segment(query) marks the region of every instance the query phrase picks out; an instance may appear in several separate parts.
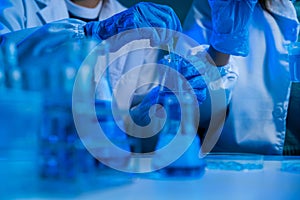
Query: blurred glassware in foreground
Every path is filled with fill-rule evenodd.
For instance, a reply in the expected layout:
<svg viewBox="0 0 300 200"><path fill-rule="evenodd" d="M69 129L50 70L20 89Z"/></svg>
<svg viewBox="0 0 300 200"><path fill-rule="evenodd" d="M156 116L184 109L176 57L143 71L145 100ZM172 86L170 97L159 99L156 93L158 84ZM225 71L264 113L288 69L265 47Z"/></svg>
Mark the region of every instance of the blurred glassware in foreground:
<svg viewBox="0 0 300 200"><path fill-rule="evenodd" d="M100 100L96 100L95 107L96 109L97 119L105 137L112 143L108 145L104 145L97 150L97 158L104 164L122 171L122 169L126 169L129 163L130 155L131 155L130 150L130 144L127 135L124 131L124 123L123 118L119 115L115 113L113 115L112 107L114 106L111 101ZM100 140L95 142L101 142ZM104 140L102 144L105 144Z"/></svg>
<svg viewBox="0 0 300 200"><path fill-rule="evenodd" d="M92 176L108 168L103 165L90 154L81 142L76 130L73 119L72 108L72 98L73 86L76 79L80 82L82 94L94 95L91 90L95 80L93 74L96 63L97 57L91 57L84 67L90 71L83 77L77 77L78 71L81 66L83 61L96 46L102 46L93 40L87 39L79 40L75 39L67 42L47 57L37 65L25 65L19 68L18 61L18 52L15 44L8 42L1 48L0 55L0 108L1 112L0 119L0 135L2 139L0 143L0 159L3 167L8 168L5 173L1 174L8 181L6 186L8 195L13 195L14 190L20 189L28 183L33 187L37 187L39 181L78 182L81 178L91 180ZM108 63L102 63L104 66Z"/></svg>
<svg viewBox="0 0 300 200"><path fill-rule="evenodd" d="M34 188L38 179L37 173L38 169L37 163L39 158L38 155L38 135L40 128L43 109L43 95L39 92L30 91L24 89L24 75L22 70L18 64L18 52L15 44L9 41L0 50L0 125L0 135L1 139L0 144L0 177L5 180L5 184L1 184L0 191L1 197L5 199L11 197L8 195L14 195L18 191L29 185Z"/></svg>

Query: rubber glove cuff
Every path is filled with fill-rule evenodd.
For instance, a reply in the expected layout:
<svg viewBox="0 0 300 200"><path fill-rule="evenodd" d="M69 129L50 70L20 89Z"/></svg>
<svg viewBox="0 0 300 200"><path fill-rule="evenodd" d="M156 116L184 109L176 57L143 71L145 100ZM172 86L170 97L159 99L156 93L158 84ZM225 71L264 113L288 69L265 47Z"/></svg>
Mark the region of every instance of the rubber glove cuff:
<svg viewBox="0 0 300 200"><path fill-rule="evenodd" d="M211 37L211 45L217 50L223 53L224 53L237 56L247 56L249 52L249 34L248 30L244 30L233 34L221 34L214 32L213 33Z"/></svg>

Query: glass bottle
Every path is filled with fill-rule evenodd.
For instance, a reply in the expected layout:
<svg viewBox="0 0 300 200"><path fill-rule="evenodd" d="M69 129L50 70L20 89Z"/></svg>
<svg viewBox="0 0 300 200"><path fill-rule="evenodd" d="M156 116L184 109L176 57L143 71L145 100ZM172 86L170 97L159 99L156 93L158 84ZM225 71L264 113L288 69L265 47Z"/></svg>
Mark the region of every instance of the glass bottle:
<svg viewBox="0 0 300 200"><path fill-rule="evenodd" d="M4 59L2 49L0 49L0 91L3 91L6 87L5 83L6 81L5 72L4 63Z"/></svg>
<svg viewBox="0 0 300 200"><path fill-rule="evenodd" d="M39 151L40 155L40 169L39 173L42 178L50 179L69 180L75 180L79 171L87 172L92 165L86 165L86 160L93 160L89 154L85 154L81 147L75 126L73 121L72 110L72 95L73 87L81 61L81 53L86 53L81 50L81 44L77 41L70 41L65 45L64 54L58 54L55 60L51 64L51 66L40 66L41 68L45 68L48 78L47 83L41 92L43 92L45 98L42 126L39 141L40 147Z"/></svg>
<svg viewBox="0 0 300 200"><path fill-rule="evenodd" d="M23 88L23 80L21 68L19 66L18 59L18 55L17 48L15 43L11 41L7 41L5 44L4 48L5 64L7 76L7 86L12 89L16 89L19 90Z"/></svg>
<svg viewBox="0 0 300 200"><path fill-rule="evenodd" d="M184 91L174 92L168 91L163 93L159 96L165 100L163 104L167 116L165 124L160 134L156 154L154 158L154 167L159 169L158 172L164 176L169 177L200 177L204 172L205 164L204 160L199 157L201 151L199 138L196 133L196 125L198 117L196 111L199 109L195 109L198 105L192 94Z"/></svg>

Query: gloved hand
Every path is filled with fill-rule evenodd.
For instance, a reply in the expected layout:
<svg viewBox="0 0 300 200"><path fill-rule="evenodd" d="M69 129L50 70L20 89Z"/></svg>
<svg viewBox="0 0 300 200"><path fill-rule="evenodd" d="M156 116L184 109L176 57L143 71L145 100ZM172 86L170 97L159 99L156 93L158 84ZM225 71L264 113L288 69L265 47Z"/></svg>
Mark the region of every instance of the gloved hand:
<svg viewBox="0 0 300 200"><path fill-rule="evenodd" d="M168 43L174 35L174 31L182 32L180 31L182 30L180 21L174 12L170 7L147 2L141 2L128 9L109 18L105 20L97 22L91 22L87 23L84 27L86 35L96 38L100 41L105 40L111 37L111 36L115 36L114 41L119 40L111 45L117 45L117 47L113 47L113 49L117 49L120 47L133 40L144 39L150 39L150 45L155 46ZM118 33L125 33L121 34Z"/></svg>
<svg viewBox="0 0 300 200"><path fill-rule="evenodd" d="M198 103L202 103L206 98L206 88L207 86L205 81L202 75L202 72L200 71L198 66L195 66L185 59L181 58L179 58L179 67L180 65L179 71L184 77L188 82L192 88L197 98L198 102Z"/></svg>
<svg viewBox="0 0 300 200"><path fill-rule="evenodd" d="M223 53L240 56L245 56L249 53L248 40L248 35L249 35L247 26L249 21L250 20L255 6L258 0L208 0L211 8L212 15L213 31L210 42L213 47L217 50Z"/></svg>
<svg viewBox="0 0 300 200"><path fill-rule="evenodd" d="M134 122L140 126L145 126L149 124L151 120L149 115L149 111L151 107L155 104L159 104L163 106L165 101L164 96L160 96L165 92L172 91L166 88L161 91L161 85L154 88L147 94L139 105L131 109L130 113L132 118ZM188 82L197 98L199 105L206 99L206 84L203 78L200 74L196 67L191 64L186 60L175 55L173 55L177 57L173 60L177 60L176 66L180 66L178 70L184 77ZM168 63L167 59L162 59L159 63L173 67L172 63ZM184 87L183 90L184 91L190 90L188 88Z"/></svg>
<svg viewBox="0 0 300 200"><path fill-rule="evenodd" d="M46 52L49 52L55 50L55 48L69 41L73 38L84 38L83 26L85 22L79 20L73 19L64 19L66 20L61 20L47 24L41 27L36 30L22 41L18 44L18 48L21 58L27 56L27 53L29 53L33 56L39 56Z"/></svg>
<svg viewBox="0 0 300 200"><path fill-rule="evenodd" d="M83 26L85 22L79 20L73 19L64 19L66 20L61 20L47 24L35 30L28 36L18 44L17 43L18 48L18 52L20 57L20 64L25 66L29 65L38 64L45 64L45 57L46 55L51 61L50 54L54 53L53 57L57 58L58 54L57 53L57 49L61 47L65 44L69 42L73 39L83 38L84 36Z"/></svg>

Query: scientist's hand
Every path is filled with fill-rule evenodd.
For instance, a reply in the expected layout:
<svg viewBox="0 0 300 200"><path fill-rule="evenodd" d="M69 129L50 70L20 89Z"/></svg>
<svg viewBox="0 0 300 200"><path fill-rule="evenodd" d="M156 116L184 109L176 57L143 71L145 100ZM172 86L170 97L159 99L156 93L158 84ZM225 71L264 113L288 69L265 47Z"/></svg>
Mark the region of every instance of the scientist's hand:
<svg viewBox="0 0 300 200"><path fill-rule="evenodd" d="M151 120L150 117L150 109L153 105L163 103L158 101L160 98L159 99L160 86L156 86L158 87L155 87L144 97L142 101L139 105L135 107L130 110L130 114L133 120L137 125L141 126L145 126L149 124Z"/></svg>
<svg viewBox="0 0 300 200"><path fill-rule="evenodd" d="M47 24L33 31L33 33L28 36L18 44L18 51L20 58L20 65L32 65L35 61L36 63L40 60L45 63L45 59L44 56L48 54L54 53L55 55L57 49L73 39L76 39L84 37L83 24L84 26L85 22L79 20L73 19L66 19Z"/></svg>
<svg viewBox="0 0 300 200"><path fill-rule="evenodd" d="M157 86L150 91L144 98L139 105L131 109L130 113L132 118L135 123L141 126L145 126L149 124L151 120L150 108L154 105L157 104L164 106L164 102L165 100L162 94L171 90L167 89L163 89L161 92L161 86ZM205 81L195 66L194 66L184 59L180 59L180 67L179 71L184 77L190 85L190 89L183 86L183 90L186 91L193 92L197 98L198 104L201 104L206 98L206 85ZM164 61L159 61L163 64L168 64ZM158 111L161 107L156 107Z"/></svg>
<svg viewBox="0 0 300 200"><path fill-rule="evenodd" d="M85 33L89 36L96 38L100 41L108 39L109 37L119 35L117 38L119 40L112 45L118 45L118 47L112 47L115 49L119 48L129 42L133 40L144 39L150 39L150 44L153 46L157 46L161 44L167 44L174 36L174 31L180 31L182 30L180 21L174 12L170 7L151 3L142 2L137 4L130 8L103 21L97 22L90 22L85 25ZM127 31L124 35L119 33L125 32Z"/></svg>
<svg viewBox="0 0 300 200"><path fill-rule="evenodd" d="M211 45L217 50L223 53L228 54L241 56L245 56L249 53L248 40L248 23L251 18L254 8L258 0L226 0L228 1L220 0L209 0L210 8L211 6L213 29L213 33L211 37Z"/></svg>

